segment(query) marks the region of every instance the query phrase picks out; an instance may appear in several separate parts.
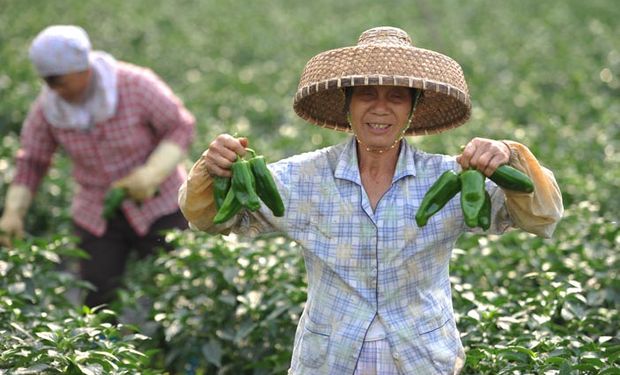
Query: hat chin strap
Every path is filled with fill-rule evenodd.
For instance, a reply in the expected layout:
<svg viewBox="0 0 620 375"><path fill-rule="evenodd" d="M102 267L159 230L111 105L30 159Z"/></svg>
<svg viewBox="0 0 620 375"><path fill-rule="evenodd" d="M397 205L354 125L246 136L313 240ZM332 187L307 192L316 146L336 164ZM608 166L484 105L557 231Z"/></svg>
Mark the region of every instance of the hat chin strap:
<svg viewBox="0 0 620 375"><path fill-rule="evenodd" d="M404 138L406 132L409 128L411 124L411 120L412 116L411 115L406 125L400 133L399 135L389 147L381 148L371 147L361 141L357 134L353 131L353 133L358 143L365 148L365 151L375 153L381 154L395 148L398 143ZM349 124L353 130L350 122L350 115L349 117Z"/></svg>

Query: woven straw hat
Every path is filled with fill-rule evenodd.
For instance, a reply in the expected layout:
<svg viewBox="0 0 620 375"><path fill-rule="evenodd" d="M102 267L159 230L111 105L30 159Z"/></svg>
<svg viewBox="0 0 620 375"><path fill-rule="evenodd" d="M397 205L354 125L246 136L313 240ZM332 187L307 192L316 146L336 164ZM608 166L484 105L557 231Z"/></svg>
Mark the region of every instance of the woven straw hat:
<svg viewBox="0 0 620 375"><path fill-rule="evenodd" d="M356 46L335 49L320 53L308 61L302 74L294 102L294 110L302 118L317 125L342 131L351 131L344 111L345 97L342 89L346 87L370 85L388 85L409 87L423 90L423 94L417 105L411 125L406 134L411 135L438 133L461 125L470 117L471 105L467 86L462 69L456 61L440 53L413 46L409 35L403 30L392 27L377 27L362 33Z"/></svg>

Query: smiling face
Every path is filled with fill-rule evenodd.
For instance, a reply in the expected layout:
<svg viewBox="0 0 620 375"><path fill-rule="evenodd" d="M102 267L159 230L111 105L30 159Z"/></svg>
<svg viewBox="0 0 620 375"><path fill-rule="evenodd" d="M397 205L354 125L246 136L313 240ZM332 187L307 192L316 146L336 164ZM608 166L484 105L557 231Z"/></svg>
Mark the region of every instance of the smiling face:
<svg viewBox="0 0 620 375"><path fill-rule="evenodd" d="M408 126L409 117L412 106L412 90L406 87L390 86L362 86L353 88L349 110L352 130L361 144L372 150L388 150L400 139L404 129Z"/></svg>
<svg viewBox="0 0 620 375"><path fill-rule="evenodd" d="M53 90L62 98L67 102L78 103L82 101L85 97L89 87L92 74L90 68L89 70L47 77L43 78L49 88Z"/></svg>

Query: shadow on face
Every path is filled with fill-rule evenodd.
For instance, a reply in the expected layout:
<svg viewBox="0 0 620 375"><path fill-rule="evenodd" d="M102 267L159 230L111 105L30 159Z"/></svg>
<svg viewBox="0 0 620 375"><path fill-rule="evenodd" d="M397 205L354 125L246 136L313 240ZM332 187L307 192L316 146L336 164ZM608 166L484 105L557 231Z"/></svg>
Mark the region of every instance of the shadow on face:
<svg viewBox="0 0 620 375"><path fill-rule="evenodd" d="M56 92L58 95L66 101L77 104L84 100L90 84L92 72L89 68L88 70L60 75L47 76L43 78L49 88Z"/></svg>

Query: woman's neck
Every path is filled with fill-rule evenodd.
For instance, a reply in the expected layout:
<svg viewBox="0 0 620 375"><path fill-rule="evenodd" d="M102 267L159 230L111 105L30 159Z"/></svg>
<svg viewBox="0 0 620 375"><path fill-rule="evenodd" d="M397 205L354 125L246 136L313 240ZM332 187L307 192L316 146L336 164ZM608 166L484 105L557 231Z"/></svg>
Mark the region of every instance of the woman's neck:
<svg viewBox="0 0 620 375"><path fill-rule="evenodd" d="M360 173L370 176L378 177L382 175L392 177L396 168L396 166L400 149L400 145L391 149L381 153L369 151L358 143L357 146L357 151Z"/></svg>

